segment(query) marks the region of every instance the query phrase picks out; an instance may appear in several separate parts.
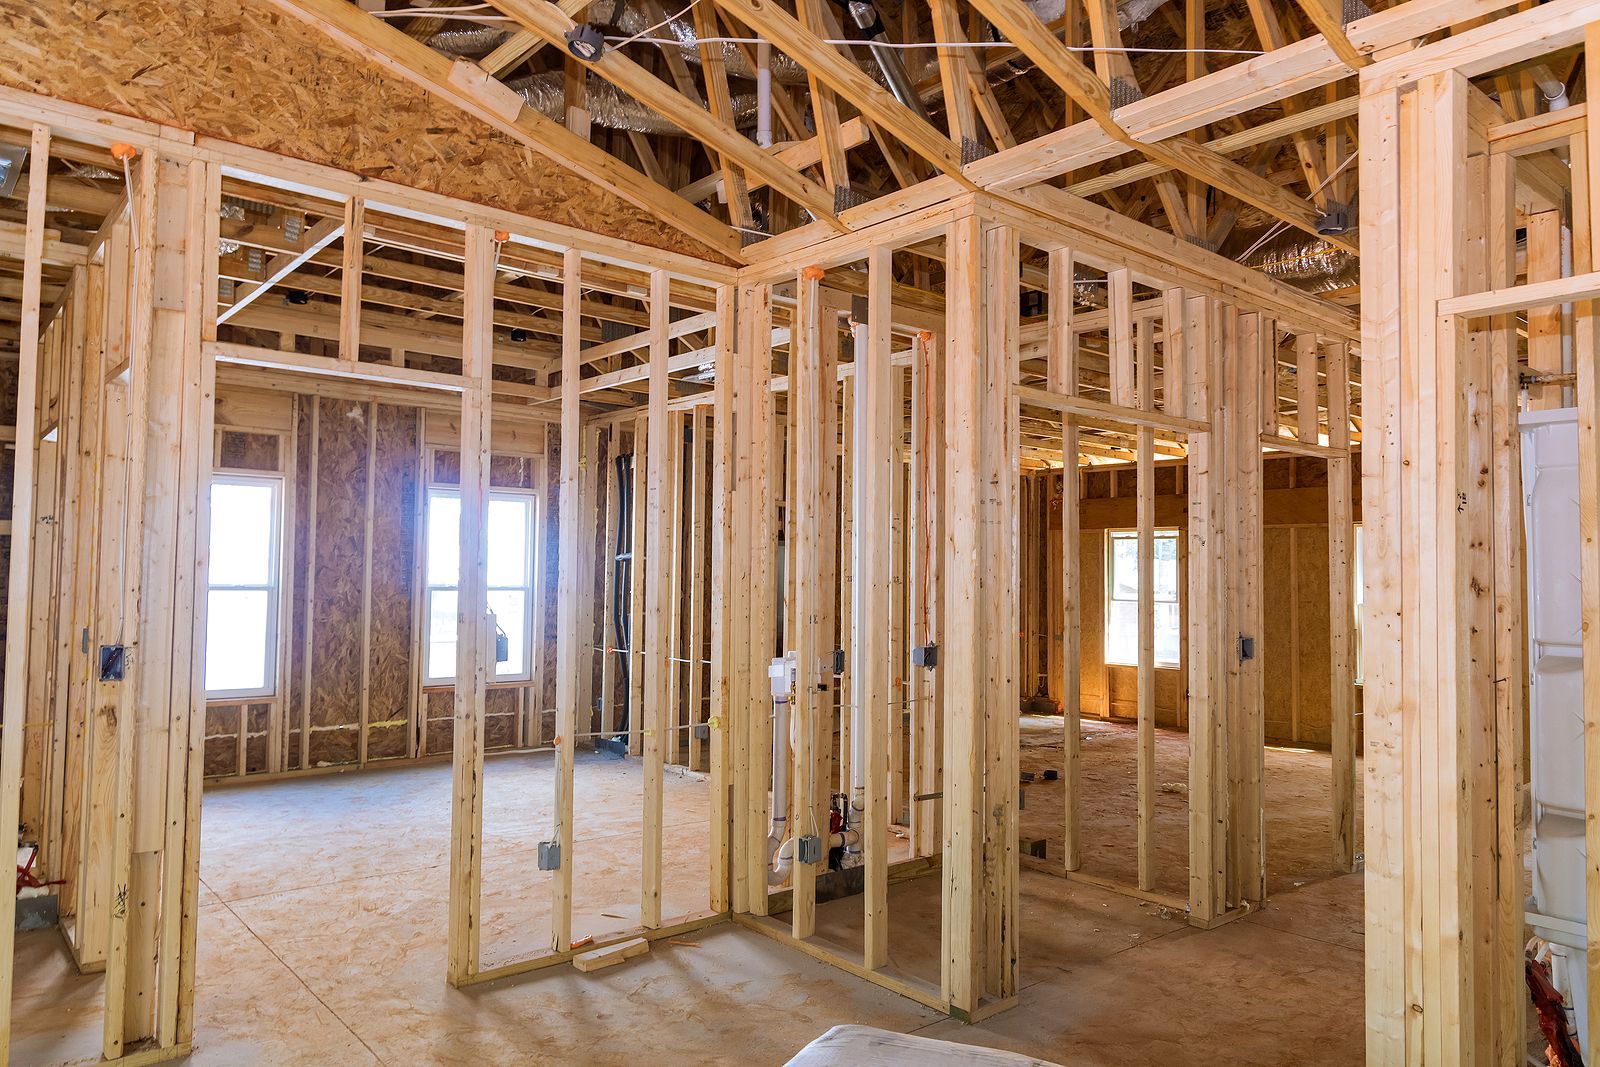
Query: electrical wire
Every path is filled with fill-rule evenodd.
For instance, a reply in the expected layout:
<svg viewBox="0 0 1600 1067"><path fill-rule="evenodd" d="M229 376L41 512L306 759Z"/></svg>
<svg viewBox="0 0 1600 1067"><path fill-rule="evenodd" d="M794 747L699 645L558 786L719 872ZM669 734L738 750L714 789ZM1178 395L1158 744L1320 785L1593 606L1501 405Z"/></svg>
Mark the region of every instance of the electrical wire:
<svg viewBox="0 0 1600 1067"><path fill-rule="evenodd" d="M656 30L661 28L689 13L701 0L692 0L689 4L676 14L668 17L630 37L624 38L617 42L616 47L620 47L638 40L651 34ZM678 43L672 40L663 43Z"/></svg>
<svg viewBox="0 0 1600 1067"><path fill-rule="evenodd" d="M993 48L1018 48L1010 41L963 41L943 43L929 42L885 42L854 39L823 39L821 43L837 46L851 46L908 50L960 48L988 49ZM1235 49L1197 49L1075 46L1064 46L1069 52L1091 54L1212 55L1258 56L1264 54L1261 50ZM745 44L749 45L770 44L767 40L760 38L720 36L716 37L697 37L694 44ZM630 38L606 37L608 43L616 42L616 46L638 40L642 34ZM678 47L684 43L674 40L651 38L652 43Z"/></svg>
<svg viewBox="0 0 1600 1067"><path fill-rule="evenodd" d="M1287 228L1289 224L1285 222L1279 221L1262 234L1245 252L1238 257L1237 261L1242 262L1266 243ZM1354 154L1350 154L1342 163L1310 192L1313 197L1325 188L1358 157Z"/></svg>

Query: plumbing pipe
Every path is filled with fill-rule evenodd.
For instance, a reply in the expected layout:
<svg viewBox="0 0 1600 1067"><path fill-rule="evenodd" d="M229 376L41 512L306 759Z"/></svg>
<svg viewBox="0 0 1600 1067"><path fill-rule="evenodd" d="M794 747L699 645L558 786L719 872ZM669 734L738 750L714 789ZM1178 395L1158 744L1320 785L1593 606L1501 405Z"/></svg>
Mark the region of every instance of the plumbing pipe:
<svg viewBox="0 0 1600 1067"><path fill-rule="evenodd" d="M1559 79L1546 67L1541 66L1534 69L1533 74L1535 82L1545 98L1550 111L1562 110L1570 106L1565 83Z"/></svg>
<svg viewBox="0 0 1600 1067"><path fill-rule="evenodd" d="M772 100L771 45L764 40L756 46L757 66L756 77L757 99L757 119L756 142L760 147L769 149L773 146L772 123Z"/></svg>
<svg viewBox="0 0 1600 1067"><path fill-rule="evenodd" d="M767 841L768 851L767 877L769 885L776 886L788 878L793 862L795 844L792 837L785 838L787 819L789 752L789 713L794 661L791 655L772 659L769 668L773 706L772 783L772 817Z"/></svg>
<svg viewBox="0 0 1600 1067"><path fill-rule="evenodd" d="M858 828L865 821L866 772L867 768L867 733L864 703L853 687L850 711L851 734L849 824ZM868 325L864 322L852 322L855 367L860 368L866 367L872 358ZM856 840L847 845L841 862L844 867L857 867L864 861L858 834Z"/></svg>

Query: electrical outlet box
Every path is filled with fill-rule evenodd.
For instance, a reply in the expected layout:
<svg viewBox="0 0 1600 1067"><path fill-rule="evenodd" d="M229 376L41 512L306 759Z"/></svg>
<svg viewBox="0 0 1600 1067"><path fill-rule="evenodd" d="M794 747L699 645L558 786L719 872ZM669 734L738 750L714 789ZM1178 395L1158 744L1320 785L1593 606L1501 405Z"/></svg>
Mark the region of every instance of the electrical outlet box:
<svg viewBox="0 0 1600 1067"><path fill-rule="evenodd" d="M1241 635L1238 642L1238 657L1240 661L1245 661L1254 659L1255 655L1255 645L1253 637Z"/></svg>
<svg viewBox="0 0 1600 1067"><path fill-rule="evenodd" d="M693 726L693 736L698 739L707 741L710 737L710 728L709 724L701 723Z"/></svg>
<svg viewBox="0 0 1600 1067"><path fill-rule="evenodd" d="M816 835L807 835L797 838L797 862L812 864L821 862L822 856L822 845L821 838Z"/></svg>
<svg viewBox="0 0 1600 1067"><path fill-rule="evenodd" d="M912 651L912 662L914 666L930 669L936 668L938 661L938 650L936 644L930 644L914 647Z"/></svg>
<svg viewBox="0 0 1600 1067"><path fill-rule="evenodd" d="M99 669L98 675L101 682L122 681L125 676L125 646L120 645L100 645L98 661Z"/></svg>
<svg viewBox="0 0 1600 1067"><path fill-rule="evenodd" d="M556 841L541 841L538 845L537 859L538 869L542 871L552 871L559 870L561 866L560 844Z"/></svg>

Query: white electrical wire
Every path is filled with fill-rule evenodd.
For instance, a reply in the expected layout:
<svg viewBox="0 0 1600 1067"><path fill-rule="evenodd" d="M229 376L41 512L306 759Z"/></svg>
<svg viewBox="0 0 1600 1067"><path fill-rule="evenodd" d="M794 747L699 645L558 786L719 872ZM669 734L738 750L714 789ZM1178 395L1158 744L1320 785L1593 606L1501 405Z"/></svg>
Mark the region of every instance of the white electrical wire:
<svg viewBox="0 0 1600 1067"><path fill-rule="evenodd" d="M650 35L656 30L661 28L676 20L680 19L689 12L698 4L700 0L692 0L689 4L676 14L668 17L630 37L624 38L617 42L616 47L628 44ZM673 41L663 43L677 43Z"/></svg>
<svg viewBox="0 0 1600 1067"><path fill-rule="evenodd" d="M935 42L885 42L854 39L823 39L822 43L832 45L910 50L923 49L964 48L984 49L993 48L1018 48L1009 41L961 41L942 44ZM1064 46L1069 52L1080 53L1219 55L1257 56L1264 54L1261 50L1233 49L1181 49L1125 47ZM738 44L757 45L770 42L757 38L721 36L696 38L695 44ZM607 43L616 42L616 46L638 40L641 35L628 38L606 37ZM651 38L654 43L665 45L682 45L680 41L657 38Z"/></svg>
<svg viewBox="0 0 1600 1067"><path fill-rule="evenodd" d="M1242 262L1271 239L1288 227L1288 223L1279 221L1262 234L1245 252L1238 257L1237 261ZM1310 192L1313 197L1325 188L1344 170L1357 158L1355 154L1350 154L1342 163Z"/></svg>
<svg viewBox="0 0 1600 1067"><path fill-rule="evenodd" d="M375 18L390 18L415 16L419 17L443 15L453 15L478 11L494 10L489 3L475 4L451 7L420 7L368 12ZM496 16L502 18L506 16Z"/></svg>

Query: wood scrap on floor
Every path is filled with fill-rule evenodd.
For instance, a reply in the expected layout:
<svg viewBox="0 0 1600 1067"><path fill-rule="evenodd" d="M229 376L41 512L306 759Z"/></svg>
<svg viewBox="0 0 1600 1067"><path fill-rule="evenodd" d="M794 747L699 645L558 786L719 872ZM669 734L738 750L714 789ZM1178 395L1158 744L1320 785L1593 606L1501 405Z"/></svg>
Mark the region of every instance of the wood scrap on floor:
<svg viewBox="0 0 1600 1067"><path fill-rule="evenodd" d="M648 953L650 949L649 942L643 938L634 938L629 940L595 949L578 955L573 958L573 967L582 972L589 973L619 964L634 957Z"/></svg>

